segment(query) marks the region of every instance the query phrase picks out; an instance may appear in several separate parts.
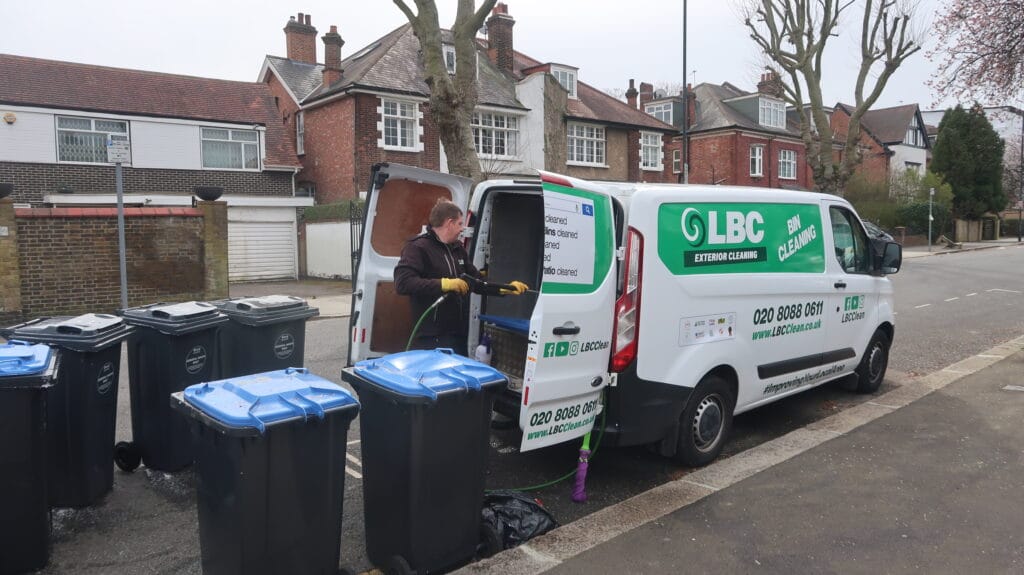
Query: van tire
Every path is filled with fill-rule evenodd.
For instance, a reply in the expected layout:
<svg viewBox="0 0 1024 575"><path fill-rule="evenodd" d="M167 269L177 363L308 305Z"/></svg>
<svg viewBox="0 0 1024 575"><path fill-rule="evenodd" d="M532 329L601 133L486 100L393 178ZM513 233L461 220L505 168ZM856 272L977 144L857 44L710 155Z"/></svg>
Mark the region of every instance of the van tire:
<svg viewBox="0 0 1024 575"><path fill-rule="evenodd" d="M735 400L728 382L718 376L708 375L698 384L683 410L680 420L675 458L688 467L702 467L714 461L720 454L731 430Z"/></svg>
<svg viewBox="0 0 1024 575"><path fill-rule="evenodd" d="M890 341L887 335L881 330L876 330L869 343L862 359L855 372L857 378L855 392L865 394L874 393L879 389L884 379L889 357Z"/></svg>

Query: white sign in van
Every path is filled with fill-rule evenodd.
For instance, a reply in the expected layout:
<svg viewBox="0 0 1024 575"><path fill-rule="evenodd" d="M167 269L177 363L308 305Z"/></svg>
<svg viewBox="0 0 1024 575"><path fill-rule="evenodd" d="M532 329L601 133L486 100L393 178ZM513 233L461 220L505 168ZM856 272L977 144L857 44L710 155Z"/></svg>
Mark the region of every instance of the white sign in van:
<svg viewBox="0 0 1024 575"><path fill-rule="evenodd" d="M545 199L545 252L543 270L543 280L564 283L586 285L592 284L594 279L595 225L593 200L565 195L546 194Z"/></svg>

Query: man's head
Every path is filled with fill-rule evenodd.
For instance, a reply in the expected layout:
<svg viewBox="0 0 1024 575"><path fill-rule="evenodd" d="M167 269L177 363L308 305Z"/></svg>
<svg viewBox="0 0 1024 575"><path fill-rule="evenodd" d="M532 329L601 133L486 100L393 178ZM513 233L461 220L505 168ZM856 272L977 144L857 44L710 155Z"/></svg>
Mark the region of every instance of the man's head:
<svg viewBox="0 0 1024 575"><path fill-rule="evenodd" d="M449 200L443 198L438 200L434 207L431 209L428 222L441 241L445 243L452 243L456 241L463 230L462 211L457 205Z"/></svg>

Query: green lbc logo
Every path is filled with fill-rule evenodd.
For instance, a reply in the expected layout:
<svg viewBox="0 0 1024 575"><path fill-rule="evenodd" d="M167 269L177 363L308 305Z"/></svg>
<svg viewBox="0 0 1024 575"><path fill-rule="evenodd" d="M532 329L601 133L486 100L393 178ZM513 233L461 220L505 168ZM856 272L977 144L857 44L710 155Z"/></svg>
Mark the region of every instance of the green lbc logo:
<svg viewBox="0 0 1024 575"><path fill-rule="evenodd" d="M863 307L863 300L864 296L849 296L845 298L844 307L844 311L852 311L860 309Z"/></svg>

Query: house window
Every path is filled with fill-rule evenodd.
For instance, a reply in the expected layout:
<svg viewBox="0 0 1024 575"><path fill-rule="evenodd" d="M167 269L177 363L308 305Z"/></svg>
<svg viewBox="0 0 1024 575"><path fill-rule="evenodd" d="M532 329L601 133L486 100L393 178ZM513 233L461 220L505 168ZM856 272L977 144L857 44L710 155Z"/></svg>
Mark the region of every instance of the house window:
<svg viewBox="0 0 1024 575"><path fill-rule="evenodd" d="M660 133L641 132L641 168L645 170L659 171L663 169L662 142L662 137Z"/></svg>
<svg viewBox="0 0 1024 575"><path fill-rule="evenodd" d="M571 124L568 127L567 141L568 147L567 161L570 163L603 166L605 165L605 131L603 127L581 124Z"/></svg>
<svg viewBox="0 0 1024 575"><path fill-rule="evenodd" d="M778 173L780 179L796 179L796 151L792 150L780 150L779 155L779 169Z"/></svg>
<svg viewBox="0 0 1024 575"><path fill-rule="evenodd" d="M445 44L442 46L443 52L443 57L448 74L455 74L456 70L456 53L454 45Z"/></svg>
<svg viewBox="0 0 1024 575"><path fill-rule="evenodd" d="M918 123L916 113L912 118L907 130L907 134L903 143L910 146L923 147L923 137Z"/></svg>
<svg viewBox="0 0 1024 575"><path fill-rule="evenodd" d="M673 150L672 163L672 169L673 173L679 173L682 171L681 160L681 150Z"/></svg>
<svg viewBox="0 0 1024 575"><path fill-rule="evenodd" d="M577 95L576 85L577 79L575 70L552 67L551 72L562 86L567 90L570 98L575 99Z"/></svg>
<svg viewBox="0 0 1024 575"><path fill-rule="evenodd" d="M388 148L407 150L416 150L417 105L412 102L384 99L382 103L383 133L383 147Z"/></svg>
<svg viewBox="0 0 1024 575"><path fill-rule="evenodd" d="M665 102L667 103L651 104L645 105L645 112L650 115L668 124L673 124L672 102Z"/></svg>
<svg viewBox="0 0 1024 575"><path fill-rule="evenodd" d="M258 132L250 130L238 130L201 128L202 146L202 162L204 168L217 169L252 170L259 170Z"/></svg>
<svg viewBox="0 0 1024 575"><path fill-rule="evenodd" d="M296 115L296 148L297 154L301 155L304 154L304 113L300 110Z"/></svg>
<svg viewBox="0 0 1024 575"><path fill-rule="evenodd" d="M785 106L783 102L772 100L765 98L759 98L759 122L762 126L774 128L785 128Z"/></svg>
<svg viewBox="0 0 1024 575"><path fill-rule="evenodd" d="M750 152L749 156L750 162L750 176L757 177L763 176L763 157L764 145L754 145L750 147Z"/></svg>
<svg viewBox="0 0 1024 575"><path fill-rule="evenodd" d="M107 140L129 141L128 122L111 120L58 116L57 123L58 161L66 162L107 163Z"/></svg>
<svg viewBox="0 0 1024 575"><path fill-rule="evenodd" d="M489 112L477 112L473 114L471 125L476 150L479 155L490 157L515 157L518 153L518 117L505 114Z"/></svg>

